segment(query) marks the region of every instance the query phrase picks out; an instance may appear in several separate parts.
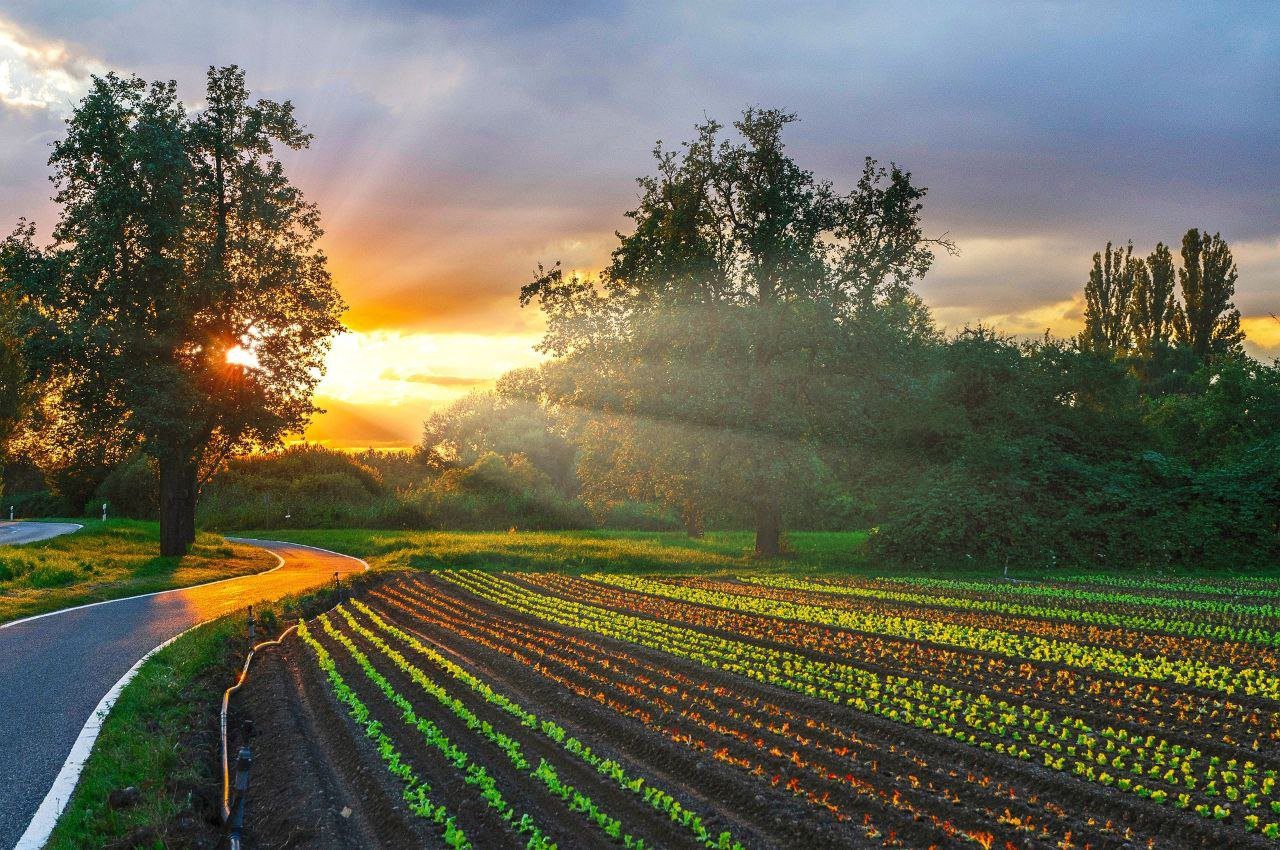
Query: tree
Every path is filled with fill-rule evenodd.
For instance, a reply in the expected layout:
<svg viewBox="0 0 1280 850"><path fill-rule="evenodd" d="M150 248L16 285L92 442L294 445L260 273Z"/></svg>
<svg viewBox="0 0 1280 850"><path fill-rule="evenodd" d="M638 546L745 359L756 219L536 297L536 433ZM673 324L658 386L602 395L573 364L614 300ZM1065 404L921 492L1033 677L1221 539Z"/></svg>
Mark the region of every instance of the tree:
<svg viewBox="0 0 1280 850"><path fill-rule="evenodd" d="M1171 252L1163 242L1159 242L1139 271L1132 301L1132 327L1135 347L1145 359L1152 359L1169 345L1173 336L1177 312L1177 302L1175 296L1176 277Z"/></svg>
<svg viewBox="0 0 1280 850"><path fill-rule="evenodd" d="M1112 243L1108 241L1105 251L1093 254L1093 264L1085 290L1086 305L1084 329L1080 337L1081 348L1089 351L1112 355L1128 352L1133 342L1133 329L1131 323L1131 306L1135 291L1143 274L1143 260L1133 257L1133 246L1131 242L1124 248L1113 251Z"/></svg>
<svg viewBox="0 0 1280 850"><path fill-rule="evenodd" d="M8 442L29 404L29 385L27 379L27 365L23 350L22 326L19 300L16 293L7 288L0 288L0 457L4 457ZM6 259L0 246L0 279L4 279Z"/></svg>
<svg viewBox="0 0 1280 850"><path fill-rule="evenodd" d="M469 467L485 455L494 454L508 458L521 454L566 496L575 497L578 487L574 469L575 448L564 437L550 413L535 399L503 394L504 384L519 381L522 375L504 376L497 391L469 393L431 415L424 424L423 437L417 452L428 468L438 473L453 469Z"/></svg>
<svg viewBox="0 0 1280 850"><path fill-rule="evenodd" d="M1202 361L1240 353L1244 337L1240 324L1240 315L1232 301L1238 274L1229 246L1216 232L1213 236L1192 227L1184 235L1181 249L1182 267L1177 271L1184 301L1176 313L1175 324L1178 342L1188 347Z"/></svg>
<svg viewBox="0 0 1280 850"><path fill-rule="evenodd" d="M305 149L311 138L296 121L290 102L251 101L240 68L209 69L204 110L189 115L172 83L152 83L110 74L96 78L69 120L66 137L55 144L50 161L61 211L51 245L13 281L24 293L32 311L31 352L43 375L63 388L58 401L85 434L118 428L137 441L158 467L162 554L183 555L195 538L195 506L201 482L228 456L299 431L315 410L310 398L332 337L341 331L342 300L333 287L319 241L319 212L288 179L276 151ZM10 249L32 253L31 231L20 228L10 239Z"/></svg>
<svg viewBox="0 0 1280 850"><path fill-rule="evenodd" d="M758 556L779 555L785 514L808 496L827 470L834 434L847 433L860 393L853 383L875 369L860 358L858 326L884 324L900 339L931 331L927 313L909 287L931 267L933 248L950 242L925 238L920 219L924 190L911 183L910 173L866 159L858 185L843 195L799 166L786 152L781 133L796 117L778 110L747 109L734 125L737 139L722 138L720 123L707 121L679 153L656 146L657 173L640 179L640 205L626 214L636 225L619 243L599 281L564 276L558 264L521 289L521 304L538 302L548 322L541 349L554 359L548 370L547 390L555 404L605 421L630 422L628 437L612 443L650 462L627 462L654 477L641 489L660 495L686 517L706 510L687 503L708 496L748 508L754 518ZM682 435L654 448L651 437L660 432ZM716 444L715 452L698 449L698 440Z"/></svg>

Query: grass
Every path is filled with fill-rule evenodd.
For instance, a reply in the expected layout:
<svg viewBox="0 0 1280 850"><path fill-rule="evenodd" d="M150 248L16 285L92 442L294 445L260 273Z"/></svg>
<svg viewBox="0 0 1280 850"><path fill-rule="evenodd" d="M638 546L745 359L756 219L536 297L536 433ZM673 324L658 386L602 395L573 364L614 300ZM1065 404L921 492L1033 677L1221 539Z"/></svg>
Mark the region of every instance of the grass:
<svg viewBox="0 0 1280 850"><path fill-rule="evenodd" d="M187 586L270 569L277 562L269 553L249 547L231 544L217 535L201 533L188 556L180 558L158 556L159 536L157 523L115 519L105 521L77 520L86 526L80 531L36 543L0 547L0 623L76 605Z"/></svg>
<svg viewBox="0 0 1280 850"><path fill-rule="evenodd" d="M790 555L784 559L760 560L752 558L753 536L748 532L710 532L698 541L678 532L590 531L539 532L535 531L493 532L407 531L340 529L258 531L260 536L317 546L366 559L374 569L425 569L468 568L501 571L556 571L574 574L597 571L636 573L671 572L697 572L716 574L750 571L818 574L847 573L866 569L864 553L866 532L796 532L789 535Z"/></svg>
<svg viewBox="0 0 1280 850"><path fill-rule="evenodd" d="M69 850L105 846L128 834L138 839L137 846L161 848L165 846L164 830L186 807L189 789L207 792L218 782L208 753L191 753L192 734L208 735L209 713L215 712L222 689L231 681L233 647L240 646L245 624L238 615L205 624L153 656L125 688L104 723L68 807L59 820L45 850ZM110 792L128 787L140 789L138 804L118 810L107 805Z"/></svg>
<svg viewBox="0 0 1280 850"><path fill-rule="evenodd" d="M244 612L237 612L197 627L149 659L125 688L105 720L73 794L44 850L78 850L118 845L156 850L193 845L182 821L212 813L220 804L218 715L222 693L234 681L249 647ZM338 601L328 587L254 607L260 641L277 637L286 625L332 608ZM108 803L111 792L132 786L140 791L139 801L126 809L113 809ZM352 578L356 589L373 579L370 573Z"/></svg>

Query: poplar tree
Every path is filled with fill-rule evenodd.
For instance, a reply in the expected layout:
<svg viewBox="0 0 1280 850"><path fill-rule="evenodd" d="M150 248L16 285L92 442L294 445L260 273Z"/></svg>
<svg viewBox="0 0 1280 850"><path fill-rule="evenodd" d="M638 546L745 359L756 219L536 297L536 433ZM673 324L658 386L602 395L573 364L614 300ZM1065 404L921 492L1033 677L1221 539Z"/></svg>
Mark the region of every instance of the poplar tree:
<svg viewBox="0 0 1280 850"><path fill-rule="evenodd" d="M1135 346L1142 355L1150 360L1169 345L1173 337L1177 312L1175 268L1171 252L1163 242L1159 242L1139 270L1132 302L1132 318L1131 323Z"/></svg>
<svg viewBox="0 0 1280 850"><path fill-rule="evenodd" d="M1085 290L1086 305L1084 329L1080 337L1081 347L1085 350L1110 355L1123 354L1131 348L1133 341L1133 329L1131 323L1132 300L1144 265L1141 259L1133 257L1133 246L1131 242L1124 248L1113 250L1112 242L1108 242L1104 251L1093 254L1093 264Z"/></svg>
<svg viewBox="0 0 1280 850"><path fill-rule="evenodd" d="M1182 264L1177 273L1182 293L1182 302L1175 316L1175 325L1178 342L1191 350L1201 361L1241 352L1244 335L1240 325L1240 314L1233 302L1238 272L1228 245L1217 232L1213 236L1192 227L1183 237L1181 250Z"/></svg>

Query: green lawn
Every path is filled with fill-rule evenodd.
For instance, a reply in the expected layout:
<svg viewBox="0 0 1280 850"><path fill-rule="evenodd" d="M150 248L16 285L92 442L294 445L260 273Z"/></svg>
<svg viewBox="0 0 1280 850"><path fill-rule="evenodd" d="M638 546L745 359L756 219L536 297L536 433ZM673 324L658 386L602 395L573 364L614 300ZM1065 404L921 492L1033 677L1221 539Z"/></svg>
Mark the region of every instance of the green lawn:
<svg viewBox="0 0 1280 850"><path fill-rule="evenodd" d="M625 572L795 572L814 574L846 572L864 569L865 532L797 532L789 535L790 556L775 560L757 560L752 557L753 536L748 532L711 532L698 541L678 532L577 531L455 532L337 529L261 531L245 534L313 545L364 558L375 568L404 569L472 568L498 571Z"/></svg>
<svg viewBox="0 0 1280 850"><path fill-rule="evenodd" d="M0 623L81 604L181 587L270 569L277 562L268 552L229 543L215 534L201 533L189 555L182 558L159 557L159 536L157 523L115 519L106 521L74 520L86 526L80 531L36 543L0 547Z"/></svg>

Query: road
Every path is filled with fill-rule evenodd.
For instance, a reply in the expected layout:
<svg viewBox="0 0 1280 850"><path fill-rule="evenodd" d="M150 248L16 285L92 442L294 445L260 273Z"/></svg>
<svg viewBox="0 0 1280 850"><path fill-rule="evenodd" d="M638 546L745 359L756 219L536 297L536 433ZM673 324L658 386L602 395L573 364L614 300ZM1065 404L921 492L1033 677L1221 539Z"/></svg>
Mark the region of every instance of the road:
<svg viewBox="0 0 1280 850"><path fill-rule="evenodd" d="M83 527L79 524L68 523L15 521L0 522L0 545L12 545L36 542L76 531Z"/></svg>
<svg viewBox="0 0 1280 850"><path fill-rule="evenodd" d="M0 626L0 848L39 847L65 803L96 733L98 708L146 654L195 625L255 603L278 599L331 581L335 572L346 575L367 569L363 561L295 544L244 540L274 552L282 561L278 567L262 574L65 610Z"/></svg>

